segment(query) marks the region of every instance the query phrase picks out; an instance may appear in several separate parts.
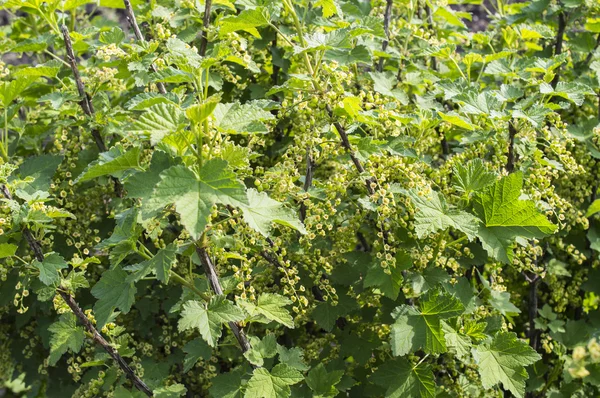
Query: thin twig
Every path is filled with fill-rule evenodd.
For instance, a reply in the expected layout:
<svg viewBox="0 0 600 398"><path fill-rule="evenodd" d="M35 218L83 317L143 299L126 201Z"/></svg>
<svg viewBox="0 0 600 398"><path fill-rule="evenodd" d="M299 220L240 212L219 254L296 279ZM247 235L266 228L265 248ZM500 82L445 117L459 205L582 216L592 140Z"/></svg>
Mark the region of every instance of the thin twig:
<svg viewBox="0 0 600 398"><path fill-rule="evenodd" d="M383 41L382 46L382 52L385 52L389 44L389 36L390 38L389 28L392 12L393 0L386 0L386 6L384 14L384 29L386 37ZM383 72L384 57L380 57L377 68L378 72Z"/></svg>
<svg viewBox="0 0 600 398"><path fill-rule="evenodd" d="M67 61L71 68L81 100L80 103L82 109L87 116L92 117L95 113L90 96L86 93L84 84L81 78L77 65L68 28L62 24L61 28L65 44L67 55ZM98 147L101 152L106 152L107 148L98 130L96 129L92 129L91 133Z"/></svg>
<svg viewBox="0 0 600 398"><path fill-rule="evenodd" d="M558 16L558 29L555 44L554 52L554 56L559 56L562 52L562 48L566 26L566 18L565 14L562 10ZM550 85L555 89L560 79L560 69L557 67L555 75Z"/></svg>
<svg viewBox="0 0 600 398"><path fill-rule="evenodd" d="M517 131L514 125L513 119L509 123L509 146L508 148L506 170L510 173L514 172L516 157L514 149L514 142Z"/></svg>
<svg viewBox="0 0 600 398"><path fill-rule="evenodd" d="M365 170L360 161L356 156L354 151L349 141L349 139L345 129L338 120L335 119L333 123L340 137L342 146L346 151L349 155L357 171L361 174L365 173ZM375 192L374 188L370 185L373 183L378 184L374 177L366 178L365 184L369 195L373 195ZM328 104L325 106L329 116L333 119L334 115L331 106Z"/></svg>
<svg viewBox="0 0 600 398"><path fill-rule="evenodd" d="M128 21L134 32L136 39L144 44L145 40L142 34L136 19L130 0L123 0L125 8L126 17ZM167 93L165 86L162 82L156 83L157 88L162 95ZM152 63L150 66L151 70L156 73L158 71L155 65Z"/></svg>
<svg viewBox="0 0 600 398"><path fill-rule="evenodd" d="M205 247L196 247L196 252L199 257L209 284L213 292L218 295L223 295L223 290L221 285L214 265ZM243 329L235 322L229 322L228 324L237 340L243 353L251 349L250 343L245 334Z"/></svg>
<svg viewBox="0 0 600 398"><path fill-rule="evenodd" d="M81 78L77 65L69 32L67 27L63 24L61 28L66 49L67 61L71 68L81 100L80 103L82 109L88 117L93 118L95 113L94 107L90 97L85 90L85 86ZM91 133L100 152L106 152L107 148L100 133L97 128L92 128ZM123 197L123 189L122 185L118 179L112 176L112 180L115 188L115 191L119 197Z"/></svg>
<svg viewBox="0 0 600 398"><path fill-rule="evenodd" d="M306 163L306 174L303 188L304 192L308 192L312 184L313 174L313 160L310 151L311 150L307 150ZM300 220L304 223L306 216L306 206L303 200L300 206Z"/></svg>
<svg viewBox="0 0 600 398"><path fill-rule="evenodd" d="M208 41L208 29L210 22L210 16L212 4L212 0L206 0L203 21L203 29L202 36L200 44L199 54L204 57L206 53Z"/></svg>
<svg viewBox="0 0 600 398"><path fill-rule="evenodd" d="M149 397L153 396L152 392L148 387L135 373L120 354L109 344L92 324L74 298L62 288L58 288L57 291L70 308L74 314L84 326L91 335L93 340L98 344L116 361L118 365L137 388ZM35 259L40 262L44 262L44 255L40 243L35 239L27 226L23 226L22 232L31 250L33 251ZM1 185L0 189L7 200L12 200L12 196L6 185Z"/></svg>

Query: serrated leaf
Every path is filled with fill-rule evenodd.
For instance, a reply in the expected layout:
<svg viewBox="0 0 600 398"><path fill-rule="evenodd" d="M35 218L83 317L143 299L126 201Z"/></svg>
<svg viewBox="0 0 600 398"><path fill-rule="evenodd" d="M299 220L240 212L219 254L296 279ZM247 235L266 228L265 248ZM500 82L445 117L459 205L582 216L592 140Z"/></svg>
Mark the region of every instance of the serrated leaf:
<svg viewBox="0 0 600 398"><path fill-rule="evenodd" d="M168 386L159 388L153 390L153 398L177 398L185 395L188 389L182 384L173 384Z"/></svg>
<svg viewBox="0 0 600 398"><path fill-rule="evenodd" d="M40 272L38 276L41 282L48 286L57 284L60 280L61 276L60 277L59 271L68 267L68 265L59 253L51 253L45 256L43 263L36 260L33 261L32 265L37 268Z"/></svg>
<svg viewBox="0 0 600 398"><path fill-rule="evenodd" d="M130 100L125 104L125 108L129 110L142 110L150 107L153 105L164 103L165 104L171 104L175 105L178 101L177 96L171 93L168 93L164 95L159 93L142 93L137 95Z"/></svg>
<svg viewBox="0 0 600 398"><path fill-rule="evenodd" d="M484 163L481 159L474 159L465 164L457 163L453 169L453 182L456 189L464 193L469 197L472 192L477 192L490 185L496 180L495 174L490 172L485 168Z"/></svg>
<svg viewBox="0 0 600 398"><path fill-rule="evenodd" d="M216 398L242 398L242 373L239 368L231 372L218 374L216 377L211 380L212 384L209 390L211 397Z"/></svg>
<svg viewBox="0 0 600 398"><path fill-rule="evenodd" d="M292 304L291 300L284 296L273 293L262 293L258 298L256 304L246 301L241 301L240 304L249 315L253 317L258 316L266 318L267 322L274 321L283 325L289 328L294 328L293 318L288 310L283 307Z"/></svg>
<svg viewBox="0 0 600 398"><path fill-rule="evenodd" d="M244 353L244 357L251 363L257 366L264 366L264 359L273 358L277 353L277 344L275 336L272 334L268 334L261 340L253 337L251 340L251 348Z"/></svg>
<svg viewBox="0 0 600 398"><path fill-rule="evenodd" d="M586 217L588 217L588 218L597 213L600 212L600 199L596 199L588 208L587 212L586 213Z"/></svg>
<svg viewBox="0 0 600 398"><path fill-rule="evenodd" d="M265 237L270 237L273 222L296 230L303 234L307 234L304 226L295 213L295 211L285 208L283 204L269 197L266 192L259 192L254 189L247 189L248 206L241 206L244 220L249 226Z"/></svg>
<svg viewBox="0 0 600 398"><path fill-rule="evenodd" d="M59 321L54 323L48 327L48 331L51 333L50 342L50 351L49 362L50 366L54 366L64 353L65 353L69 350L74 353L78 353L83 345L85 335L83 327L77 326L77 321L76 316L72 313L69 312L62 315L61 316Z"/></svg>
<svg viewBox="0 0 600 398"><path fill-rule="evenodd" d="M184 361L184 365L183 369L184 373L186 373L193 368L197 361L200 359L207 361L211 358L212 354L212 350L203 339L199 338L189 341L183 348L183 350L186 354Z"/></svg>
<svg viewBox="0 0 600 398"><path fill-rule="evenodd" d="M270 120L275 118L271 113L261 108L255 103L240 104L238 103L219 103L216 107L213 113L213 117L215 118L216 126L225 131L230 132L243 134L244 133L268 133L268 128L261 122L265 120Z"/></svg>
<svg viewBox="0 0 600 398"><path fill-rule="evenodd" d="M472 350L473 357L478 365L478 370L484 388L488 389L501 383L504 388L510 391L517 397L524 397L525 391L525 382L528 378L528 374L524 367L534 363L541 359L541 356L526 343L518 339L515 333L499 332L491 341L480 345Z"/></svg>
<svg viewBox="0 0 600 398"><path fill-rule="evenodd" d="M304 360L304 353L301 348L295 347L288 349L285 347L278 345L277 347L277 351L279 355L279 361L287 365L300 371L304 371L309 369Z"/></svg>
<svg viewBox="0 0 600 398"><path fill-rule="evenodd" d="M301 373L295 369L283 364L277 364L270 372L264 368L258 368L253 371L253 374L246 387L244 398L288 398L292 394L289 386L298 383L304 379Z"/></svg>
<svg viewBox="0 0 600 398"><path fill-rule="evenodd" d="M131 282L127 281L127 273L118 266L113 269L105 271L98 282L91 290L92 295L98 300L94 306L94 312L97 322L96 326L100 329L105 325L115 309L119 309L124 313L128 313L135 300L136 286Z"/></svg>
<svg viewBox="0 0 600 398"><path fill-rule="evenodd" d="M465 310L462 302L457 298L439 289L428 292L418 309L412 306L404 305L397 307L392 314L395 319L391 332L391 341L392 351L395 356L402 356L422 348L428 353L438 354L448 351L440 321L460 315Z"/></svg>
<svg viewBox="0 0 600 398"><path fill-rule="evenodd" d="M222 295L214 295L206 305L197 301L189 301L183 304L183 310L178 325L179 331L183 331L194 328L197 328L203 338L211 347L215 347L219 338L221 337L223 324L229 322L237 322L242 320L246 317L243 311Z"/></svg>
<svg viewBox="0 0 600 398"><path fill-rule="evenodd" d="M228 16L221 19L219 25L220 25L219 32L220 36L223 37L229 33L242 30L247 32L257 38L261 37L256 28L269 25L270 21L270 17L267 9L263 7L257 7L253 9L248 9L243 11L237 15Z"/></svg>
<svg viewBox="0 0 600 398"><path fill-rule="evenodd" d="M470 131L476 130L478 127L463 117L454 112L450 112L446 114L438 111L438 114L442 119L444 121L460 128Z"/></svg>
<svg viewBox="0 0 600 398"><path fill-rule="evenodd" d="M175 105L170 103L158 103L147 108L143 112L129 127L127 131L134 134L141 135L149 137L152 145L156 145L166 136L179 130L185 122L185 113Z"/></svg>
<svg viewBox="0 0 600 398"><path fill-rule="evenodd" d="M387 389L385 395L386 398L402 398L406 397L417 398L431 398L435 397L436 386L432 370L430 366L424 363L413 366L410 362L403 358L395 358L392 360L388 360L378 367L371 377L370 381Z"/></svg>
<svg viewBox="0 0 600 398"><path fill-rule="evenodd" d="M128 271L135 271L127 277L127 281L132 282L137 282L143 278L151 272L155 274L158 280L166 284L168 283L170 274L171 267L176 263L177 246L173 243L160 250L150 259L138 264L123 268Z"/></svg>
<svg viewBox="0 0 600 398"><path fill-rule="evenodd" d="M44 155L36 156L27 158L19 168L16 173L23 179L30 177L34 180L33 181L21 184L21 189L25 190L27 193L32 194L37 191L48 191L50 187L53 177L58 167L62 162L64 156L46 154Z"/></svg>
<svg viewBox="0 0 600 398"><path fill-rule="evenodd" d="M415 231L419 238L423 238L429 234L439 231L444 231L451 227L465 233L470 241L476 237L480 220L472 214L451 207L446 201L443 195L433 190L429 197L420 196L413 191L408 191L408 195L417 209L415 216Z"/></svg>
<svg viewBox="0 0 600 398"><path fill-rule="evenodd" d="M483 221L479 228L477 235L490 256L505 263L510 263L513 255L511 248L516 237L520 237L529 239L536 238L541 238L555 232L557 227L553 224L541 213L537 210L533 201L527 200L520 200L523 178L522 173L517 172L503 178L486 189L476 197L476 212Z"/></svg>
<svg viewBox="0 0 600 398"><path fill-rule="evenodd" d="M207 225L212 206L218 203L231 206L248 205L244 185L235 178L235 174L228 170L226 161L219 159L211 159L203 165L198 176L191 170L184 166L173 166L160 174L161 179L156 186L151 197L146 203L146 211L159 209L173 202L177 211L180 215L182 223L194 239L199 239Z"/></svg>
<svg viewBox="0 0 600 398"><path fill-rule="evenodd" d="M150 198L154 188L160 180L160 173L173 166L177 165L179 163L166 153L158 150L155 150L152 155L150 166L147 171L135 173L125 181L124 186L127 192L127 196L131 198Z"/></svg>
<svg viewBox="0 0 600 398"><path fill-rule="evenodd" d="M5 243L0 243L0 259L10 257L14 255L15 254L18 247L16 245Z"/></svg>
<svg viewBox="0 0 600 398"><path fill-rule="evenodd" d="M216 107L221 97L212 97L202 103L191 106L186 109L186 116L191 120L199 124L205 120L212 114Z"/></svg>
<svg viewBox="0 0 600 398"><path fill-rule="evenodd" d="M117 177L121 175L122 172L132 169L140 169L139 161L140 155L140 148L136 147L125 149L118 146L114 146L108 151L100 154L99 159L89 164L87 168L76 178L75 183L85 182L101 176L109 175Z"/></svg>
<svg viewBox="0 0 600 398"><path fill-rule="evenodd" d="M339 392L335 387L341 380L344 374L344 370L336 370L328 372L322 362L318 364L318 365L310 370L306 378L306 383L313 392L313 397L335 397Z"/></svg>
<svg viewBox="0 0 600 398"><path fill-rule="evenodd" d="M400 101L403 105L407 105L409 101L407 94L400 90L394 88L397 81L397 79L394 73L388 71L386 72L370 72L369 74L374 82L374 90L379 93L386 96L392 97Z"/></svg>

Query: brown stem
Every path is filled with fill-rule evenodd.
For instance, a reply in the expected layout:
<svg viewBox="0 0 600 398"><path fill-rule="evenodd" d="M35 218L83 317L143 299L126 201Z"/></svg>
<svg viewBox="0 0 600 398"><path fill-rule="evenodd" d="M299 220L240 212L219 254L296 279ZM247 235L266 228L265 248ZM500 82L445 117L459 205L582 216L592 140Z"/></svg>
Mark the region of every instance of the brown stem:
<svg viewBox="0 0 600 398"><path fill-rule="evenodd" d="M365 171L365 170L360 161L356 156L351 145L347 134L345 129L338 121L334 121L334 125L340 137L342 146L346 151L349 155L357 171L362 175ZM373 183L378 184L374 177L370 177L365 180L367 190L370 196L375 193L374 188L370 185ZM327 103L326 109L330 117L333 118L333 112L331 106Z"/></svg>
<svg viewBox="0 0 600 398"><path fill-rule="evenodd" d="M512 120L509 123L509 144L507 158L506 170L510 173L514 172L516 157L514 149L514 141L517 131Z"/></svg>
<svg viewBox="0 0 600 398"><path fill-rule="evenodd" d="M68 28L63 24L61 28L66 49L67 57L66 55L67 61L71 68L81 100L80 103L82 109L87 116L91 118L93 117L95 113L90 96L86 93L84 84L79 73L76 61ZM91 133L100 152L106 152L107 148L102 137L97 128L92 128ZM124 192L122 185L117 178L111 177L115 188L115 191L119 197L122 197Z"/></svg>
<svg viewBox="0 0 600 398"><path fill-rule="evenodd" d="M562 52L562 48L565 30L566 28L566 18L565 14L562 10L558 16L558 29L557 34L554 51L554 56L559 56ZM555 89L560 79L560 69L556 69L556 73L550 85Z"/></svg>
<svg viewBox="0 0 600 398"><path fill-rule="evenodd" d="M385 52L389 44L389 27L391 19L392 12L393 0L386 0L386 6L384 14L384 29L386 37L383 41L382 46L382 52ZM384 59L382 56L379 61L377 68L378 72L382 72L383 70Z"/></svg>
<svg viewBox="0 0 600 398"><path fill-rule="evenodd" d="M196 247L196 252L199 257L209 284L213 292L218 295L223 295L223 291L214 265L205 247ZM250 343L245 334L243 329L235 322L229 322L228 324L237 340L243 353L251 349Z"/></svg>
<svg viewBox="0 0 600 398"><path fill-rule="evenodd" d="M584 62L585 65L588 65L591 61L595 52L600 45L600 34L598 34L594 48L587 56Z"/></svg>
<svg viewBox="0 0 600 398"><path fill-rule="evenodd" d="M537 316L538 308L538 298L537 296L538 286L541 280L542 279L537 275L528 278L526 274L526 279L529 283L529 301L528 306L529 328L529 341L530 345L533 349L537 351L538 347L538 333L535 326L535 320Z"/></svg>
<svg viewBox="0 0 600 398"><path fill-rule="evenodd" d="M427 17L429 26L432 31L436 31L434 30L433 17L432 12L430 7L427 3L425 7L426 9ZM437 71L437 62L436 57L431 57L431 68L435 71Z"/></svg>
<svg viewBox="0 0 600 398"><path fill-rule="evenodd" d="M307 193L312 184L313 174L313 168L314 166L312 157L309 150L307 152L306 163L306 174L303 189ZM306 215L306 206L303 200L300 206L300 221L304 222Z"/></svg>
<svg viewBox="0 0 600 398"><path fill-rule="evenodd" d="M79 73L68 29L64 24L61 28L65 44L67 55L67 61L71 68L81 100L80 104L85 114L90 117L93 117L94 113L94 108L90 96L86 93L84 84ZM92 135L100 152L106 152L107 148L98 130L96 128L91 130Z"/></svg>
<svg viewBox="0 0 600 398"><path fill-rule="evenodd" d="M443 158L445 159L450 153L449 145L445 135L439 128L437 126L435 130L440 138L440 143L442 151Z"/></svg>
<svg viewBox="0 0 600 398"><path fill-rule="evenodd" d="M134 371L127 363L124 359L103 337L97 330L86 316L73 297L69 294L59 289L58 292L79 320L85 327L92 336L92 339L104 349L118 365L132 382L136 388L151 398L154 394L145 383L136 375Z"/></svg>
<svg viewBox="0 0 600 398"><path fill-rule="evenodd" d="M60 287L57 291L70 308L75 315L91 335L93 340L103 348L117 363L134 385L137 388L151 398L154 395L148 387L135 373L120 354L107 342L89 320L72 296ZM22 232L37 261L44 262L44 255L40 243L35 239L27 226L23 226ZM12 196L6 185L1 185L0 189L2 193L8 200L12 200Z"/></svg>
<svg viewBox="0 0 600 398"><path fill-rule="evenodd" d="M212 4L212 0L206 0L204 13L203 20L203 29L201 41L200 45L199 54L204 57L207 49L208 39L208 29L210 22L210 16Z"/></svg>
<svg viewBox="0 0 600 398"><path fill-rule="evenodd" d="M134 32L136 39L144 44L145 40L138 25L130 0L123 0L125 8L126 17L128 21ZM161 94L166 94L167 92L165 87L162 82L156 83L158 89ZM157 69L153 62L150 66L151 70L156 73Z"/></svg>

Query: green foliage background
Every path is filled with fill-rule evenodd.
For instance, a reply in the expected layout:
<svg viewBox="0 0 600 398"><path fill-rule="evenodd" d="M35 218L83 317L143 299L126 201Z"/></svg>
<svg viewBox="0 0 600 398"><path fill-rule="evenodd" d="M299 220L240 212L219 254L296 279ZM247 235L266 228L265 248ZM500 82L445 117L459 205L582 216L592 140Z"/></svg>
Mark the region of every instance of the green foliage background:
<svg viewBox="0 0 600 398"><path fill-rule="evenodd" d="M0 186L0 397L213 397L276 398L301 397L591 397L600 395L599 229L597 192L599 171L600 5L594 0L542 0L488 4L469 0L470 9L485 10L489 23L484 31L471 31L471 15L453 2L412 0L157 0L133 2L132 14L127 0L1 0L8 23L0 28L0 65Z"/></svg>

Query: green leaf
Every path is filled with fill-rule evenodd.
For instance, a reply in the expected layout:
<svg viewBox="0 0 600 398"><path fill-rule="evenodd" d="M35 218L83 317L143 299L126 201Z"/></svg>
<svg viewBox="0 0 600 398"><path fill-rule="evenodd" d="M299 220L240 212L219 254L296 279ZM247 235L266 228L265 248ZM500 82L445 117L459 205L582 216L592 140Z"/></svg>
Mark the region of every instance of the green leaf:
<svg viewBox="0 0 600 398"><path fill-rule="evenodd" d="M153 272L161 282L168 284L171 268L176 262L177 247L173 242L160 250L150 259L138 264L123 268L128 271L135 271L127 277L127 281L132 282L137 282L143 278L151 272Z"/></svg>
<svg viewBox="0 0 600 398"><path fill-rule="evenodd" d="M464 193L468 196L475 192L478 192L490 185L496 180L495 174L490 172L485 168L484 163L481 159L474 159L465 164L457 163L453 169L453 181L455 188L459 191Z"/></svg>
<svg viewBox="0 0 600 398"><path fill-rule="evenodd" d="M442 119L444 121L460 128L470 131L476 130L478 127L466 119L459 115L454 112L450 112L446 114L438 111L438 114Z"/></svg>
<svg viewBox="0 0 600 398"><path fill-rule="evenodd" d="M449 324L443 321L441 323L444 335L445 341L450 352L454 353L458 358L467 363L469 356L470 350L472 346L470 337L461 333L460 333L449 325Z"/></svg>
<svg viewBox="0 0 600 398"><path fill-rule="evenodd" d="M557 227L553 224L541 213L537 210L533 201L527 200L520 200L523 178L522 173L516 172L505 177L493 184L476 197L475 210L484 223L479 226L477 234L488 254L497 260L509 264L513 257L512 246L517 237L530 239L535 238L541 238L555 232Z"/></svg>
<svg viewBox="0 0 600 398"><path fill-rule="evenodd" d="M241 104L237 103L219 103L212 114L215 119L215 125L223 131L242 134L247 133L268 133L269 131L261 121L275 119L274 115L258 106L256 103L251 103Z"/></svg>
<svg viewBox="0 0 600 398"><path fill-rule="evenodd" d="M312 312L312 316L316 323L326 331L331 332L337 319L347 315L358 307L356 300L345 294L339 294L337 305L334 305L328 301L319 303Z"/></svg>
<svg viewBox="0 0 600 398"><path fill-rule="evenodd" d="M58 167L63 162L63 156L46 154L44 155L36 156L27 158L19 168L17 172L21 179L29 177L34 180L21 184L21 189L25 190L27 193L32 194L37 191L48 191L50 187L53 177Z"/></svg>
<svg viewBox="0 0 600 398"><path fill-rule="evenodd" d="M160 173L169 168L178 164L179 162L175 160L163 151L155 150L152 155L152 158L149 169L143 172L138 172L131 176L125 181L124 186L127 191L127 196L131 198L150 198L154 188L160 180Z"/></svg>
<svg viewBox="0 0 600 398"><path fill-rule="evenodd" d="M488 389L500 383L508 390L518 397L524 397L525 391L525 382L528 378L528 374L524 367L534 363L541 359L541 356L526 343L518 339L515 333L504 332L500 332L490 341L478 346L471 351L477 364L482 383L484 388Z"/></svg>
<svg viewBox="0 0 600 398"><path fill-rule="evenodd" d="M57 253L51 253L45 256L43 263L36 260L34 260L32 264L34 267L38 268L40 272L39 276L38 276L41 282L48 286L57 284L60 281L61 277L59 270L63 269L68 268L68 264L65 261L62 256Z"/></svg>
<svg viewBox="0 0 600 398"><path fill-rule="evenodd" d="M183 165L171 167L160 174L161 179L155 188L151 197L145 204L145 214L161 208L173 202L177 211L180 215L182 223L194 239L199 239L208 223L212 206L218 204L237 206L247 204L247 200L244 185L236 179L235 174L228 169L226 161L219 159L211 159L203 165L198 176L191 170Z"/></svg>
<svg viewBox="0 0 600 398"><path fill-rule="evenodd" d="M0 259L9 257L13 256L16 252L18 247L16 245L5 243L0 243Z"/></svg>
<svg viewBox="0 0 600 398"><path fill-rule="evenodd" d="M385 72L370 72L369 74L374 82L374 90L379 93L386 96L392 97L400 101L403 105L407 105L409 103L409 99L407 95L403 91L394 88L397 81L395 74L389 71Z"/></svg>
<svg viewBox="0 0 600 398"><path fill-rule="evenodd" d="M208 118L214 111L219 102L220 97L214 96L200 104L193 105L186 109L186 116L191 120L199 124Z"/></svg>
<svg viewBox="0 0 600 398"><path fill-rule="evenodd" d="M8 82L6 81L0 82L0 101L3 107L7 107L24 91L37 79L37 76L27 76Z"/></svg>
<svg viewBox="0 0 600 398"><path fill-rule="evenodd" d="M153 390L153 398L177 398L185 395L188 389L182 384L173 384L166 387L161 387L157 389Z"/></svg>
<svg viewBox="0 0 600 398"><path fill-rule="evenodd" d="M51 333L50 342L50 348L49 365L54 366L64 353L65 353L69 350L74 353L78 353L83 345L85 334L83 327L77 326L77 320L75 314L68 312L61 316L59 321L54 323L48 327L48 331Z"/></svg>
<svg viewBox="0 0 600 398"><path fill-rule="evenodd" d="M597 213L600 212L600 199L596 199L588 208L587 212L586 213L586 217L588 217L588 218Z"/></svg>
<svg viewBox="0 0 600 398"><path fill-rule="evenodd" d="M243 11L237 15L233 16L228 16L221 19L219 25L220 25L219 32L220 36L223 37L229 33L242 30L247 32L257 38L261 37L256 28L258 27L267 26L270 22L270 17L267 9L263 7L257 7L253 9L248 9Z"/></svg>
<svg viewBox="0 0 600 398"><path fill-rule="evenodd" d="M441 325L441 320L448 319L459 315L465 310L462 302L457 298L439 289L428 292L421 303L419 311L414 306L402 305L396 308L392 314L395 319L391 332L391 341L392 351L395 356L402 356L423 348L426 353L440 354L447 351L444 335Z"/></svg>
<svg viewBox="0 0 600 398"><path fill-rule="evenodd" d="M241 388L242 384L242 372L239 368L231 372L225 373L221 373L211 380L212 384L209 390L211 397L218 398L241 398L242 396Z"/></svg>
<svg viewBox="0 0 600 398"><path fill-rule="evenodd" d="M118 177L125 171L131 169L140 169L139 159L140 157L140 147L134 147L126 150L118 146L114 146L108 151L100 154L99 159L89 164L87 168L82 173L74 182L77 183L88 181L101 176L109 175Z"/></svg>
<svg viewBox="0 0 600 398"><path fill-rule="evenodd" d="M267 334L261 341L257 338L253 337L251 340L251 348L244 353L244 357L251 363L257 366L264 366L264 359L273 358L277 353L277 344L276 340L275 335L271 334Z"/></svg>
<svg viewBox="0 0 600 398"><path fill-rule="evenodd" d="M331 372L327 371L323 363L319 363L317 366L310 370L306 378L306 383L313 392L313 397L335 397L339 392L335 387L341 380L344 374L344 370L335 370Z"/></svg>
<svg viewBox="0 0 600 398"><path fill-rule="evenodd" d="M272 224L275 223L292 228L306 235L305 227L298 218L293 210L285 208L283 204L270 198L266 192L259 192L254 189L247 189L248 206L241 206L243 214L244 220L249 226L265 237L271 237Z"/></svg>
<svg viewBox="0 0 600 398"><path fill-rule="evenodd" d="M277 347L277 351L279 355L279 361L287 365L300 371L305 371L309 369L304 360L304 353L301 348L295 347L288 349L285 347L278 345Z"/></svg>
<svg viewBox="0 0 600 398"><path fill-rule="evenodd" d="M584 84L575 82L566 82L560 81L554 89L549 83L542 83L540 86L540 92L543 94L550 94L553 96L558 96L569 100L575 103L575 105L580 106L583 104L586 95L592 95L595 93L591 88Z"/></svg>
<svg viewBox="0 0 600 398"><path fill-rule="evenodd" d="M186 373L193 368L196 363L200 359L207 361L211 358L212 354L212 350L203 339L199 338L189 341L183 348L183 350L186 354L184 361L184 365L183 369L184 373Z"/></svg>
<svg viewBox="0 0 600 398"><path fill-rule="evenodd" d="M284 364L278 364L270 372L264 368L258 368L254 370L251 378L248 382L244 396L244 398L288 398L291 394L290 385L296 384L304 379L301 373L295 369Z"/></svg>
<svg viewBox="0 0 600 398"><path fill-rule="evenodd" d="M423 238L432 233L439 231L444 231L451 227L456 229L465 233L470 241L476 237L480 220L471 214L451 207L446 201L443 195L433 190L430 196L426 197L419 195L413 191L408 191L408 195L417 209L415 216L415 231L419 238Z"/></svg>
<svg viewBox="0 0 600 398"><path fill-rule="evenodd" d="M186 121L184 112L177 106L171 103L158 103L147 108L143 112L129 127L127 131L136 135L149 136L152 145L156 145L165 137L170 134L179 131Z"/></svg>
<svg viewBox="0 0 600 398"><path fill-rule="evenodd" d="M396 257L396 261L395 265L389 267L386 272L378 261L370 266L364 278L363 283L363 287L374 287L380 290L381 293L392 300L396 300L399 294L402 285L403 277L402 272L407 269L412 265L412 259L404 250L398 250Z"/></svg>
<svg viewBox="0 0 600 398"><path fill-rule="evenodd" d="M370 381L387 389L385 395L386 398L402 398L406 397L417 398L433 398L436 394L436 385L434 379L433 373L429 365L422 363L415 366L405 359L401 358L395 358L392 360L388 360L378 367L371 377Z"/></svg>
<svg viewBox="0 0 600 398"><path fill-rule="evenodd" d="M127 281L127 273L117 266L113 269L104 272L98 282L91 290L92 295L98 300L94 306L94 311L97 322L97 328L101 329L109 319L116 308L120 309L124 313L128 313L135 300L136 286L131 282Z"/></svg>
<svg viewBox="0 0 600 398"><path fill-rule="evenodd" d="M178 101L177 96L171 93L165 95L158 93L142 93L137 95L130 100L125 104L125 108L129 110L142 110L150 107L154 105L163 103L175 105Z"/></svg>
<svg viewBox="0 0 600 398"><path fill-rule="evenodd" d="M229 322L237 322L242 320L246 317L243 311L222 295L212 297L207 305L196 301L188 301L183 306L182 316L178 324L179 331L183 331L194 328L197 328L204 339L211 347L215 347L222 333L222 324Z"/></svg>
<svg viewBox="0 0 600 398"><path fill-rule="evenodd" d="M328 18L338 13L338 11L335 0L317 0L314 5L316 7L322 7L322 11L323 17Z"/></svg>
<svg viewBox="0 0 600 398"><path fill-rule="evenodd" d="M240 306L252 317L257 317L256 321L267 323L274 321L283 325L289 328L294 328L293 318L288 310L283 307L292 304L292 301L286 297L273 293L263 293L259 296L256 304L248 301L240 301Z"/></svg>

